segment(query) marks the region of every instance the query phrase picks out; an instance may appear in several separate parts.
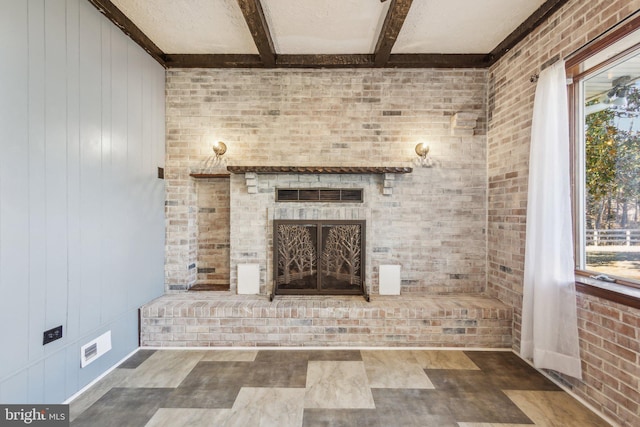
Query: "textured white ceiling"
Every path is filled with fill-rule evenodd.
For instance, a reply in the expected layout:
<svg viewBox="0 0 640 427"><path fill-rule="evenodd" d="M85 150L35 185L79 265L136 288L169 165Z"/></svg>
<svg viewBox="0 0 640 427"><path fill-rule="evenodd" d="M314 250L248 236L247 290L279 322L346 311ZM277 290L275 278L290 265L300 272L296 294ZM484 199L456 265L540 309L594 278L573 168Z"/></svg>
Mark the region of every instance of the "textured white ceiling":
<svg viewBox="0 0 640 427"><path fill-rule="evenodd" d="M545 0L414 0L408 15L391 53L489 53L536 10L543 4Z"/></svg>
<svg viewBox="0 0 640 427"><path fill-rule="evenodd" d="M378 0L262 0L263 10L274 41L276 52L283 54L366 54L374 52L380 30L383 24L390 2L382 3Z"/></svg>
<svg viewBox="0 0 640 427"><path fill-rule="evenodd" d="M276 52L280 54L368 54L373 53L388 9L391 1L369 0L261 0ZM546 0L414 0L404 25L391 53L488 53L533 13ZM111 0L114 4L138 26L164 53L199 54L258 54L257 49L236 0Z"/></svg>
<svg viewBox="0 0 640 427"><path fill-rule="evenodd" d="M258 52L238 4L236 0L110 0L165 53L198 54L214 53L223 54L257 54Z"/></svg>

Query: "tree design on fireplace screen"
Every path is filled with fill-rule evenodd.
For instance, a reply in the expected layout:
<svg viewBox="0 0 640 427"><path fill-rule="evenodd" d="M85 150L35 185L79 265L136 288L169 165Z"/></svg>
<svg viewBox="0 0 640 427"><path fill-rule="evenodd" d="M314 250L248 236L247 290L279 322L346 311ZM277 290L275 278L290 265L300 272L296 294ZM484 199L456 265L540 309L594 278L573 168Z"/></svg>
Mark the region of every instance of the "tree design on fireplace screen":
<svg viewBox="0 0 640 427"><path fill-rule="evenodd" d="M346 294L365 295L364 276L365 221L317 221L295 220L275 220L274 225L274 294L297 294L342 295Z"/></svg>

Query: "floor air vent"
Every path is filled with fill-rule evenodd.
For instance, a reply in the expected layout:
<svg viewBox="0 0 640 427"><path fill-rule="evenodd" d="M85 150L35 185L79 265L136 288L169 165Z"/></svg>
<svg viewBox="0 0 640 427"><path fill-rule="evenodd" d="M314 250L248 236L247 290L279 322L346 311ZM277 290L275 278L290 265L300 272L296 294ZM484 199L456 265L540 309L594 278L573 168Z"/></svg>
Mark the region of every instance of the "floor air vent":
<svg viewBox="0 0 640 427"><path fill-rule="evenodd" d="M306 188L304 189L276 189L276 201L279 202L363 202L363 189L310 189Z"/></svg>

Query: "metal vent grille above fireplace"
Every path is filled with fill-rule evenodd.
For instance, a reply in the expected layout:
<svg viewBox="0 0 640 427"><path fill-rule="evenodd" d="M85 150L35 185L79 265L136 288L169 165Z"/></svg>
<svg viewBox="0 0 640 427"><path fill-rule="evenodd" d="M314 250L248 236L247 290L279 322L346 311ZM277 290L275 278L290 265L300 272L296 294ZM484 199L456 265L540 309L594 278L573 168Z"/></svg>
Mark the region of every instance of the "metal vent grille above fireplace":
<svg viewBox="0 0 640 427"><path fill-rule="evenodd" d="M363 202L363 189L357 189L315 188L293 189L276 189L276 202L348 202L352 203L357 202Z"/></svg>

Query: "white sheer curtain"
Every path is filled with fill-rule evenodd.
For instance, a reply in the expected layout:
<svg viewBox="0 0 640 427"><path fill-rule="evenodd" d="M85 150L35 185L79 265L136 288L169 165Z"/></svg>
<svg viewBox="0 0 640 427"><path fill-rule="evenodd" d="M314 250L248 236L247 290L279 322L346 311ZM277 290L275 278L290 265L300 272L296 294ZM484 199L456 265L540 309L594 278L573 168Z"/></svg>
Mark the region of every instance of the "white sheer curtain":
<svg viewBox="0 0 640 427"><path fill-rule="evenodd" d="M521 356L533 360L534 366L554 370L577 378L581 378L574 271L570 184L570 157L568 111L565 65L562 60L540 72L535 95L530 152L524 279L524 294L522 318Z"/></svg>

